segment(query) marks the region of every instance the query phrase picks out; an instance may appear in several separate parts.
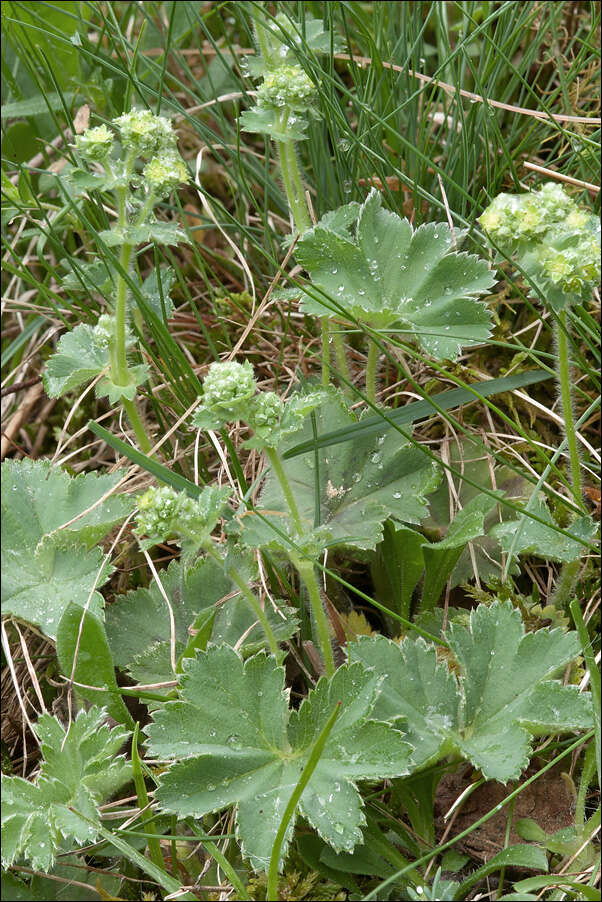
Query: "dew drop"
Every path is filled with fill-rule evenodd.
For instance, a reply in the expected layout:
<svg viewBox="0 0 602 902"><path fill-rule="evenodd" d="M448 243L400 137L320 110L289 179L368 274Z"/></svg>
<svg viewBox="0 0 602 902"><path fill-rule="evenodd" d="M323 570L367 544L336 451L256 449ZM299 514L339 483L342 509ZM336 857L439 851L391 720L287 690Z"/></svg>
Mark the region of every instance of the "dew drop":
<svg viewBox="0 0 602 902"><path fill-rule="evenodd" d="M344 825L339 822L336 822L334 826L335 831L339 834L343 834L344 832Z"/></svg>

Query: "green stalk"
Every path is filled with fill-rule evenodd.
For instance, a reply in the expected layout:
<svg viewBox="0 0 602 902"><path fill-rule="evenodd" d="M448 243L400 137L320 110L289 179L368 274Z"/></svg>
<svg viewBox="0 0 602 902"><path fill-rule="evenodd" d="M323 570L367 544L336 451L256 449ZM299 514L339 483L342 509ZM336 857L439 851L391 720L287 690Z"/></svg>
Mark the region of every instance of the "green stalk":
<svg viewBox="0 0 602 902"><path fill-rule="evenodd" d="M323 604L318 582L316 576L313 562L309 560L302 560L292 553L288 553L307 590L314 619L320 648L324 662L326 675L331 678L335 671L335 665L327 619Z"/></svg>
<svg viewBox="0 0 602 902"><path fill-rule="evenodd" d="M124 409L136 436L139 446L143 453L148 454L152 447L153 443L147 434L145 428L134 401L129 400L122 396L121 402Z"/></svg>
<svg viewBox="0 0 602 902"><path fill-rule="evenodd" d="M284 187L290 209L297 231L301 234L311 228L311 224L306 202L304 197L302 183L293 141L277 141L276 144ZM289 111L286 107L283 112L283 117L288 118Z"/></svg>
<svg viewBox="0 0 602 902"><path fill-rule="evenodd" d="M268 875L266 900L278 900L278 872L282 847L288 827L304 791L319 761L325 746L341 710L341 703L339 700L316 740L312 748L299 780L289 800L275 838L270 859Z"/></svg>
<svg viewBox="0 0 602 902"><path fill-rule="evenodd" d="M568 448L574 497L577 504L582 506L582 486L581 471L573 412L570 377L570 361L568 345L568 323L566 311L562 310L558 315L558 321L555 327L558 351L559 381L561 395L562 415L564 420L567 443Z"/></svg>
<svg viewBox="0 0 602 902"><path fill-rule="evenodd" d="M320 319L321 329L322 370L322 384L325 388L330 384L330 334L328 317L323 317Z"/></svg>
<svg viewBox="0 0 602 902"><path fill-rule="evenodd" d="M130 382L130 373L127 361L126 339L127 315L127 284L125 278L120 271L117 276L114 341L110 350L111 379L118 386L128 386ZM141 450L145 453L149 452L153 444L147 433L134 401L122 396L121 402L130 422ZM127 189L121 188L117 193L119 219L118 223L121 228L126 226L126 199ZM134 248L133 244L122 244L119 261L123 273L128 272ZM138 220L138 224L147 216L154 200L151 194ZM128 172L132 164L131 159L125 162Z"/></svg>
<svg viewBox="0 0 602 902"><path fill-rule="evenodd" d="M297 570L308 592L310 603L314 617L318 640L324 661L326 673L329 677L335 673L335 667L327 620L323 605L318 582L315 574L313 561L307 559L303 560L291 551L289 555L291 561ZM266 448L266 453L287 502L296 533L298 537L302 536L304 531L300 514L289 482L278 453L275 448Z"/></svg>
<svg viewBox="0 0 602 902"><path fill-rule="evenodd" d="M348 362L347 356L342 335L339 331L331 330L332 341L334 349L337 368L343 379L346 386L352 383L352 377ZM345 388L346 393L349 390Z"/></svg>
<svg viewBox="0 0 602 902"><path fill-rule="evenodd" d="M368 353L366 368L366 396L369 402L376 404L376 382L379 351L378 345L370 339Z"/></svg>
<svg viewBox="0 0 602 902"><path fill-rule="evenodd" d="M558 313L558 321L554 324L558 353L558 370L562 415L565 427L565 433L569 457L572 487L575 501L578 505L582 506L582 481L571 390L571 373L568 336L568 321L565 309ZM569 600L574 588L579 573L579 560L566 563L562 567L553 596L553 603L559 609L564 609Z"/></svg>
<svg viewBox="0 0 602 902"><path fill-rule="evenodd" d="M248 587L242 576L235 567L229 566L228 573L252 608L264 631L269 643L271 653L278 659L279 653L279 649L278 642L265 613L258 601ZM223 561L213 547L212 543L209 541L202 546L207 554L223 568Z"/></svg>
<svg viewBox="0 0 602 902"><path fill-rule="evenodd" d="M297 535L301 536L304 531L300 514L293 494L279 455L275 448L268 448L265 449L272 468L281 487L285 497Z"/></svg>
<svg viewBox="0 0 602 902"><path fill-rule="evenodd" d="M165 865L152 814L148 808L149 800L142 771L142 767L138 751L139 722L135 727L132 743L132 768L134 781L142 822L148 831L147 845L151 859L158 868L165 870Z"/></svg>

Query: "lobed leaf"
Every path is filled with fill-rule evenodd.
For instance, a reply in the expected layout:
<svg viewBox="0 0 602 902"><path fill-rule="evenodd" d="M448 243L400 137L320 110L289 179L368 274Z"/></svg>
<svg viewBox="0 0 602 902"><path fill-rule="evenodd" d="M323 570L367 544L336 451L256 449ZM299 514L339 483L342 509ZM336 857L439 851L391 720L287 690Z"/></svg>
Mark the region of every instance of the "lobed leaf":
<svg viewBox="0 0 602 902"><path fill-rule="evenodd" d="M255 869L267 870L271 849L284 811L310 754L312 745L339 701L343 708L301 799L298 810L334 849L351 851L362 839L363 803L354 783L359 779L379 779L407 773L409 747L401 740L401 734L387 725L369 719L378 691L378 677L358 664L343 666L330 681L323 677L297 711L289 711L288 690L284 690L284 670L262 652L245 663L234 650L225 645L209 647L208 652L183 661L181 700L167 703L147 729L151 754L177 760L161 779L155 796L161 808L194 818L237 804L237 832L242 850ZM292 836L293 819L285 841L285 848Z"/></svg>
<svg viewBox="0 0 602 902"><path fill-rule="evenodd" d="M235 645L246 635L243 647L246 654L258 650L265 645L266 639L260 627L251 628L257 622L254 614L222 567L211 559L199 559L191 568L185 569L180 562L173 562L159 574L162 586L172 608L175 628L175 650L177 659L182 655L191 637L189 629L203 612L214 610L216 615L211 632L212 641ZM106 632L115 664L126 669L134 679L145 683L166 681L174 679L171 661L171 634L169 610L159 587L154 579L148 588L141 588L118 597L106 610ZM276 612L269 603L264 609L277 638L282 641L292 636L297 628L297 619L293 610L283 605Z"/></svg>
<svg viewBox="0 0 602 902"><path fill-rule="evenodd" d="M439 482L440 474L431 461L419 449L401 441L399 435L390 431L377 436L363 436L339 449L336 454L327 448L282 461L283 467L294 494L305 531L303 537L294 537L301 545L314 539L317 547L349 546L371 550L382 538L384 521L389 517L403 523L418 523L428 512L426 496ZM263 519L252 513L242 516L243 540L249 545L273 545L286 548L290 546L271 529L270 523L291 537L295 535L289 515L287 502L274 474L269 472L257 508ZM352 424L356 419L335 393L314 411L316 434ZM312 420L306 420L301 429L283 440L278 452L285 456L288 449L314 436ZM320 524L315 523L316 508L320 514Z"/></svg>
<svg viewBox="0 0 602 902"><path fill-rule="evenodd" d="M59 397L96 377L109 367L109 349L100 345L92 327L86 324L80 324L71 331L63 335L59 341L56 353L49 358L43 376L44 387L49 397Z"/></svg>
<svg viewBox="0 0 602 902"><path fill-rule="evenodd" d="M94 547L112 526L124 519L131 509L133 500L124 495L112 496L98 503L120 480L119 474L108 476L86 474L73 478L47 461L9 461L2 463L2 611L39 626L50 638L55 638L59 620L70 602L82 606L86 604L94 586L101 586L111 574L111 568L104 563L101 549ZM102 596L94 591L90 608L97 616L102 616Z"/></svg>
<svg viewBox="0 0 602 902"><path fill-rule="evenodd" d="M460 677L454 677L443 663L438 665L435 650L420 640L405 639L399 646L383 637L362 637L349 647L349 658L386 675L381 694L375 706L374 715L402 727L409 742L414 746L413 761L420 768L452 753L470 760L487 778L507 782L518 777L528 763L531 749L531 736L587 728L592 722L591 697L572 686L563 686L553 678L580 652L577 634L545 629L526 634L519 611L510 604L497 602L489 607L481 605L471 613L469 628L454 622L449 629L448 642L460 665Z"/></svg>
<svg viewBox="0 0 602 902"><path fill-rule="evenodd" d="M490 534L498 539L504 552L508 552L512 549L515 554L533 554L551 560L563 562L575 561L581 557L584 545L591 541L597 530L595 522L588 516L580 517L569 526L568 531L576 538L572 538L525 515L517 519L498 524L492 528ZM529 511L556 527L555 522L545 501L538 498Z"/></svg>
<svg viewBox="0 0 602 902"><path fill-rule="evenodd" d="M454 250L454 237L446 224L430 223L413 230L408 220L382 208L381 193L374 188L360 209L354 237L347 235L339 223L321 223L301 236L295 250L296 259L310 274L313 285L333 300L335 305L328 305L305 293L302 298L302 310L320 316L349 312L353 317L376 328L394 328L408 331L427 352L440 359L455 359L463 347L486 340L490 333L491 317L487 308L475 299L487 292L496 281L486 261L472 255Z"/></svg>
<svg viewBox="0 0 602 902"><path fill-rule="evenodd" d="M49 871L61 847L69 848L72 842L82 845L95 840L100 822L97 806L130 779L130 766L123 756L116 755L129 734L118 727L111 731L103 721L106 715L102 709L94 708L87 712L82 711L71 723L67 733L56 717L46 714L42 715L35 727L42 744L43 763L36 783L12 776L2 776L2 862L5 868L24 857L34 869Z"/></svg>

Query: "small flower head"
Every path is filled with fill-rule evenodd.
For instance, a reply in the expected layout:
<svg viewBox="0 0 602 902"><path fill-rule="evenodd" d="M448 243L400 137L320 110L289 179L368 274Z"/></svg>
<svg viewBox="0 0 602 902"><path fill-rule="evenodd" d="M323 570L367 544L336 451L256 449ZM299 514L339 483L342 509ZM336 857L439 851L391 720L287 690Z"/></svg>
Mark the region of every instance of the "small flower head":
<svg viewBox="0 0 602 902"><path fill-rule="evenodd" d="M196 501L183 492L178 492L167 485L156 488L149 488L138 500L138 512L136 534L143 538L141 547L148 547L170 539L174 539L197 548L208 539L225 508L230 492L227 488L210 487L203 489Z"/></svg>
<svg viewBox="0 0 602 902"><path fill-rule="evenodd" d="M111 154L114 144L114 136L111 130L104 124L97 127L88 129L81 134L76 136L75 141L76 148L85 159L92 161L100 161L104 160Z"/></svg>
<svg viewBox="0 0 602 902"><path fill-rule="evenodd" d="M176 146L176 138L170 122L167 118L154 115L148 110L133 110L113 120L120 130L122 143L124 149L142 157L150 157L157 152L173 151Z"/></svg>
<svg viewBox="0 0 602 902"><path fill-rule="evenodd" d="M242 364L233 361L224 363L218 362L211 364L203 385L204 392L203 397L204 406L211 408L220 408L224 413L238 416L239 412L248 408L257 387L252 366L247 360Z"/></svg>
<svg viewBox="0 0 602 902"><path fill-rule="evenodd" d="M284 408L284 402L273 392L264 392L258 396L254 407L253 416L253 426L256 431L259 428L266 428L270 429L278 424Z"/></svg>
<svg viewBox="0 0 602 902"><path fill-rule="evenodd" d="M294 110L304 110L309 107L315 95L316 91L314 84L300 66L283 65L266 75L264 82L259 88L257 94L258 106L263 107L281 109L287 107Z"/></svg>
<svg viewBox="0 0 602 902"><path fill-rule="evenodd" d="M188 180L188 172L182 159L177 152L172 152L153 157L144 169L143 176L148 189L158 198L166 197L181 183Z"/></svg>
<svg viewBox="0 0 602 902"><path fill-rule="evenodd" d="M582 219L582 213L574 202L557 183L547 183L538 190L518 195L502 193L495 198L478 220L496 243L503 247L512 247L517 244L544 239L548 231L561 223L566 224L568 219L575 224L568 228L580 228L579 223Z"/></svg>
<svg viewBox="0 0 602 902"><path fill-rule="evenodd" d="M563 241L563 246L559 248L553 245L542 245L537 252L538 262L545 278L567 295L583 295L600 281L601 272L600 261L600 246L594 239L585 235L578 243L568 244Z"/></svg>

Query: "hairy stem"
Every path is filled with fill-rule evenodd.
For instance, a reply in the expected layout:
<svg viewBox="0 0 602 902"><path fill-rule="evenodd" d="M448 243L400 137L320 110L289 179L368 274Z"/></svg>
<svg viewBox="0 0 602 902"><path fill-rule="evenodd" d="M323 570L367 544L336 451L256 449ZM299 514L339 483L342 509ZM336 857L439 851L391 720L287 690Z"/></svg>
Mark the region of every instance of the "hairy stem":
<svg viewBox="0 0 602 902"><path fill-rule="evenodd" d="M129 400L122 396L121 402L132 427L140 448L145 454L149 453L153 445L152 441L149 437L139 413L133 400Z"/></svg>
<svg viewBox="0 0 602 902"><path fill-rule="evenodd" d="M379 349L376 343L370 339L366 367L366 397L372 404L376 403L376 382L379 353Z"/></svg>
<svg viewBox="0 0 602 902"><path fill-rule="evenodd" d="M571 599L574 587L578 577L580 566L580 560L565 562L562 567L555 586L551 600L554 606L559 610L564 610Z"/></svg>
<svg viewBox="0 0 602 902"><path fill-rule="evenodd" d="M278 659L279 651L278 642L265 613L258 600L249 589L246 582L238 570L234 566L229 566L228 573L240 590L242 595L252 608L266 635L270 648L271 653ZM208 555L212 558L223 568L223 561L213 547L212 543L208 540L203 546Z"/></svg>
<svg viewBox="0 0 602 902"><path fill-rule="evenodd" d="M289 206L297 231L302 234L310 228L311 224L306 202L303 195L303 188L293 141L277 141L276 143L283 182ZM285 108L283 112L283 117L288 117L289 111Z"/></svg>
<svg viewBox="0 0 602 902"><path fill-rule="evenodd" d="M322 386L327 387L330 381L330 334L328 317L322 317L320 321L321 327L321 339L322 361Z"/></svg>
<svg viewBox="0 0 602 902"><path fill-rule="evenodd" d="M565 425L565 430L569 455L573 491L576 503L581 507L582 501L582 484L580 464L572 404L570 374L570 361L568 345L568 318L564 309L558 315L558 321L555 327L558 351L559 381L561 396L562 414Z"/></svg>
<svg viewBox="0 0 602 902"><path fill-rule="evenodd" d="M558 313L558 319L555 325L555 331L558 354L558 367L562 414L569 457L571 477L574 498L577 504L581 506L582 502L582 482L571 390L571 380L568 329L568 321L565 309ZM564 609L569 601L579 573L579 561L572 561L564 564L560 573L553 596L553 603L559 609Z"/></svg>
<svg viewBox="0 0 602 902"><path fill-rule="evenodd" d="M277 478L286 500L291 516L296 533L298 536L302 535L304 530L300 514L289 482L285 472L279 455L275 448L266 448L266 452L272 468Z"/></svg>
<svg viewBox="0 0 602 902"><path fill-rule="evenodd" d="M335 665L327 619L323 604L318 582L315 572L313 562L309 560L302 560L296 555L291 553L290 557L300 576L307 590L314 619L319 644L324 662L326 675L331 678L335 671Z"/></svg>
<svg viewBox="0 0 602 902"><path fill-rule="evenodd" d="M334 348L337 368L339 372L348 383L351 383L352 379L343 338L340 332L331 329L332 344Z"/></svg>
<svg viewBox="0 0 602 902"><path fill-rule="evenodd" d="M130 383L126 352L127 296L127 285L124 277L119 273L117 279L116 303L115 308L115 371L113 375L113 381L120 386L125 386ZM119 261L122 269L127 273L129 266L133 248L131 244L124 244L121 249Z"/></svg>

